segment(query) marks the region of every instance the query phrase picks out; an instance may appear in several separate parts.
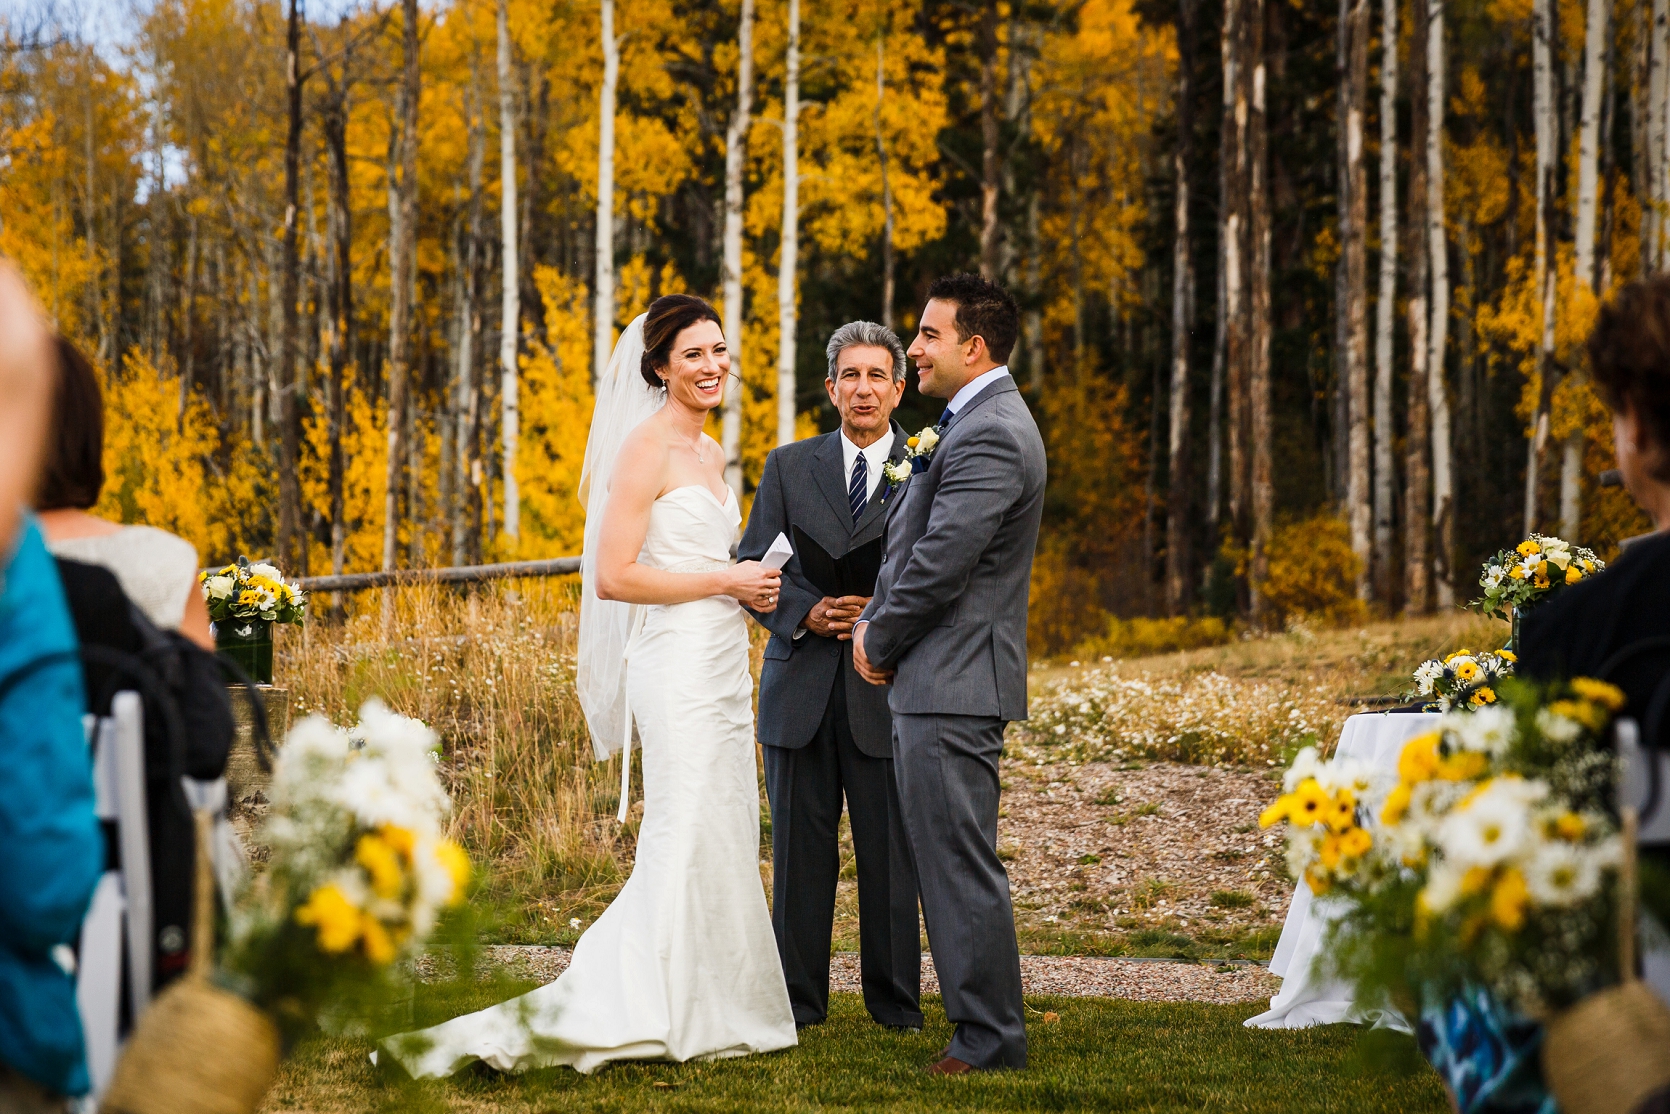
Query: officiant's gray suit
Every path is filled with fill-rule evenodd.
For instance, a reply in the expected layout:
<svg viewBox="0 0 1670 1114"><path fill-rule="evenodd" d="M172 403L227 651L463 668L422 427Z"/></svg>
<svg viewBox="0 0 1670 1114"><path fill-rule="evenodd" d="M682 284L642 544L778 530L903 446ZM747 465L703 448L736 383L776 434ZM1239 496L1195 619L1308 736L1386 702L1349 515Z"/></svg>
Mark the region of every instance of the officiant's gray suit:
<svg viewBox="0 0 1670 1114"><path fill-rule="evenodd" d="M844 796L853 840L860 911L861 978L866 1007L879 1024L920 1028L920 941L916 885L903 826L893 768L892 721L885 690L862 681L853 668L851 643L799 629L823 594L804 575L797 555L784 567L777 609L751 615L772 633L764 653L757 724L763 751L773 839L773 922L795 1019L799 1025L820 1023L826 1017L833 914L840 868L838 830ZM855 518L848 498L840 431L775 448L768 456L738 553L739 560L759 560L779 532L791 536L796 525L835 558L882 535L889 493L883 482ZM890 460L902 460L907 445L904 431L894 422Z"/></svg>
<svg viewBox="0 0 1670 1114"><path fill-rule="evenodd" d="M897 670L889 694L895 725L895 768L932 953L948 1017L958 1028L946 1054L978 1068L1024 1067L1026 1043L1018 952L1007 874L996 852L1000 760L1006 724L1027 717L1027 607L1032 563L1043 503L1047 462L1039 431L1012 378L1004 374L991 382L951 417L926 467L906 480L889 511L884 558L875 594L863 617L865 655L876 668Z"/></svg>

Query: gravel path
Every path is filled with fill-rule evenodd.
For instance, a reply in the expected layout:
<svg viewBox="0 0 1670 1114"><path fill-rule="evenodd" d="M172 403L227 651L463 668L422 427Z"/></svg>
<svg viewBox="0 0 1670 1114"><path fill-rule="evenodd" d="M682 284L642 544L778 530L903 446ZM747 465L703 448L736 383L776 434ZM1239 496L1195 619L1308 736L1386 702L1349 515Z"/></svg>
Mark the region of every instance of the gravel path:
<svg viewBox="0 0 1670 1114"><path fill-rule="evenodd" d="M1279 990L1280 980L1261 967L1248 965L1223 967L1168 961L1091 957L1021 956L1023 987L1028 995L1103 997L1155 1002L1240 1003L1267 999ZM482 948L484 959L510 976L544 982L555 978L567 967L572 951L555 947L499 945ZM831 964L831 990L857 992L861 989L858 954L837 952ZM922 956L922 993L937 994L940 990L930 955ZM438 972L432 957L423 957L418 966L420 977L433 978Z"/></svg>

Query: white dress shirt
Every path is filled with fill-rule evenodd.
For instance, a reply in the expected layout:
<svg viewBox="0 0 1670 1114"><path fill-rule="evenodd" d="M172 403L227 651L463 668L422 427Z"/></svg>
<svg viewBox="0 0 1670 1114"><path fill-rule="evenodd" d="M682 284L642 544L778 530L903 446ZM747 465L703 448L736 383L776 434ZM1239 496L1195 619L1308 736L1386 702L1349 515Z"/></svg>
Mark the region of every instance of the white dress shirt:
<svg viewBox="0 0 1670 1114"><path fill-rule="evenodd" d="M861 449L850 440L843 429L839 431L843 463L842 490L850 490L853 469L858 456L862 452L866 459L866 504L872 499L882 479L883 469L890 456L894 439L894 432L890 427L880 438L867 447Z"/></svg>
<svg viewBox="0 0 1670 1114"><path fill-rule="evenodd" d="M963 386L946 405L954 416L971 400L996 379L1009 375L1009 370L1005 364L981 374Z"/></svg>

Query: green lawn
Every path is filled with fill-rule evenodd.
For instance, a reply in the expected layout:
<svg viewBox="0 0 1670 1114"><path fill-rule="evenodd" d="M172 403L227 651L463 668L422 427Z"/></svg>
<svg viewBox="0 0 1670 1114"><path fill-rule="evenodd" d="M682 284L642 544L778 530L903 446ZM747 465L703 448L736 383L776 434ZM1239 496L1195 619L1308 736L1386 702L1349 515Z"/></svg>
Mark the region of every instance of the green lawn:
<svg viewBox="0 0 1670 1114"><path fill-rule="evenodd" d="M297 1048L263 1111L548 1114L571 1111L805 1111L834 1108L892 1111L1148 1110L1310 1112L1441 1112L1449 1109L1436 1075L1415 1060L1412 1042L1341 1025L1297 1032L1248 1031L1240 1023L1258 1007L1139 1003L1099 999L1029 999L1030 1066L1029 1070L952 1079L929 1078L922 1071L949 1039L950 1029L934 998L925 1003L930 1021L922 1034L891 1033L870 1022L857 995L839 994L826 1025L803 1031L800 1047L783 1053L707 1064L618 1064L587 1078L563 1068L511 1077L478 1069L441 1084L385 1083L367 1060L369 1041L320 1037ZM425 1025L521 991L527 984L426 988L415 1005L416 1021Z"/></svg>

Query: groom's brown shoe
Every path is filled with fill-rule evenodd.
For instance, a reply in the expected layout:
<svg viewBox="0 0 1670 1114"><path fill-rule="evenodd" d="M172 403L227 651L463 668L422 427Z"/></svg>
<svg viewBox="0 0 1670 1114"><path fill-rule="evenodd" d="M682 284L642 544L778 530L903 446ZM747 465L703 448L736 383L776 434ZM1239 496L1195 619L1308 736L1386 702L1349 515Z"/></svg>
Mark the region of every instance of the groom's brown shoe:
<svg viewBox="0 0 1670 1114"><path fill-rule="evenodd" d="M954 1057L947 1056L927 1068L928 1074L946 1076L966 1074L977 1070L971 1065Z"/></svg>

